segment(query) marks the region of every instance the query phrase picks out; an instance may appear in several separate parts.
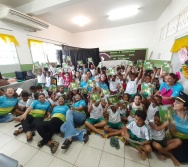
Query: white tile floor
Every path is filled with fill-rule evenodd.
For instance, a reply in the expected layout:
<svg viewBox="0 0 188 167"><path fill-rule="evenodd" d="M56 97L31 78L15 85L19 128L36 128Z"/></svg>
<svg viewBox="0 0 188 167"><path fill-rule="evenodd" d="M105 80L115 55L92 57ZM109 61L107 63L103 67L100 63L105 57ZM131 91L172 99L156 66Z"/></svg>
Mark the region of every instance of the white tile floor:
<svg viewBox="0 0 188 167"><path fill-rule="evenodd" d="M57 135L54 136L54 139L60 142L60 146L55 154L51 154L50 150L46 145L40 149L37 146L37 142L42 139L37 133L36 135L31 143L27 143L25 138L25 134L22 134L16 137L12 135L15 129L14 126L18 122L12 122L10 123L0 124L0 153L3 153L19 161L19 163L25 167L74 167L121 167L144 167L148 166L153 167L174 167L170 159L168 159L165 161L159 160L153 152L147 161L142 161L137 151L131 147L125 146L120 140L120 148L118 151L110 146L110 139L104 139L99 136L95 135L90 135L90 139L87 144L85 144L78 142L73 142L68 150L62 150L60 147L63 142L63 138ZM188 163L187 165L181 165L181 167L188 167Z"/></svg>

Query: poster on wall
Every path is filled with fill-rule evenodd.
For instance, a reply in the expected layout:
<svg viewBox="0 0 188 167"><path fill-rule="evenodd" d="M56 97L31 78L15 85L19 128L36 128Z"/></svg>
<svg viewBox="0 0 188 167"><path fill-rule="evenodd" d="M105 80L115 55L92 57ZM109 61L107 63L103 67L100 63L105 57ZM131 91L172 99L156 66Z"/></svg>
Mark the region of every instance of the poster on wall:
<svg viewBox="0 0 188 167"><path fill-rule="evenodd" d="M123 60L134 61L135 65L138 59L139 60L145 60L146 58L147 53L147 49L146 48L144 49L139 49L127 50L111 51L106 51L100 52L99 57L100 55L101 60L105 61L114 60Z"/></svg>

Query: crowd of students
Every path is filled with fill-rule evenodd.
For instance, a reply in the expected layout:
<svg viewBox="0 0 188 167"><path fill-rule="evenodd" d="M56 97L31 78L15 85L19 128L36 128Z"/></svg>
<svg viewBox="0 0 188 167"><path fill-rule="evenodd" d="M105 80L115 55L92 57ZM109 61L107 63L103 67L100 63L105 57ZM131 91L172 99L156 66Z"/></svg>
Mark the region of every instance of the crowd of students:
<svg viewBox="0 0 188 167"><path fill-rule="evenodd" d="M167 73L161 68L155 68L149 71L142 68L139 69L134 66L124 66L120 65L115 67L116 73L109 76L107 67L98 68L92 63L88 63L87 69L85 65L75 67L71 62L69 67L56 73L55 64L49 64L49 72L43 68L38 70L37 74L38 84L34 86L30 87L31 95L27 91L22 91L21 95L18 97L14 89L8 88L5 93L4 90L0 90L0 123L9 122L13 120L20 121L22 126L14 132L16 136L24 132L28 142L32 140L35 134L34 130L37 130L42 139L38 144L39 147L48 144L53 154L57 150L59 143L53 140L53 133L63 132L65 140L61 147L63 149L67 149L71 144L73 140L83 141L86 143L89 139L89 135L91 131L99 134L103 137L110 138L110 145L119 149L119 141L112 136L123 136L125 139L125 144L128 144L129 138L139 143L135 145L131 145L140 153L142 159L145 160L152 150L157 150L158 155L162 158L170 157L175 165L182 163L188 162L188 95L183 92L184 90L183 86L178 82L179 76L173 73ZM173 117L173 121L161 121L159 110L159 106L172 106L174 112ZM109 95L104 94L104 90L109 90L110 95L117 95L119 101L113 105L108 102L107 98ZM57 89L51 89L51 84L54 77L57 81ZM98 93L101 97L97 100L91 100L92 93ZM150 92L144 91L144 86L152 86L153 90ZM69 86L73 83L77 83L79 87L74 89ZM82 129L77 129L76 127L84 125L84 123L86 128ZM167 130L171 134L171 138L166 137ZM95 85L91 87L87 84L92 81Z"/></svg>

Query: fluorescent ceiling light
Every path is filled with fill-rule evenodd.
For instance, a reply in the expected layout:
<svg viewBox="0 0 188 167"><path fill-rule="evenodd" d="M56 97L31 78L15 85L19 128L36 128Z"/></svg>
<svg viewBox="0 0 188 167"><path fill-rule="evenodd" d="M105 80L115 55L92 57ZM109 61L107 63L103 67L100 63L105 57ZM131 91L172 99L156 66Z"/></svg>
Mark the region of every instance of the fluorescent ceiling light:
<svg viewBox="0 0 188 167"><path fill-rule="evenodd" d="M111 20L116 20L126 18L137 14L138 12L138 7L136 6L126 6L128 7L123 7L118 9L112 10L112 11L108 13L108 18Z"/></svg>
<svg viewBox="0 0 188 167"><path fill-rule="evenodd" d="M74 20L72 20L74 24L76 24L80 26L83 26L89 23L90 21L87 17L83 16L78 16L74 18L72 19Z"/></svg>

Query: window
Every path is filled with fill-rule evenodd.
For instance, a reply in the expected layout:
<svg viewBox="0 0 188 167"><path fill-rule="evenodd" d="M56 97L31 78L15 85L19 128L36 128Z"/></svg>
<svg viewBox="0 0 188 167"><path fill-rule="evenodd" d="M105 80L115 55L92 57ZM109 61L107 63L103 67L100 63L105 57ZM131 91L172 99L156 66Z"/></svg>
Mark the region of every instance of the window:
<svg viewBox="0 0 188 167"><path fill-rule="evenodd" d="M15 45L14 43L10 41L8 42L7 43L2 39L0 37L0 65L6 65L19 64L19 61ZM6 40L8 41L8 39Z"/></svg>
<svg viewBox="0 0 188 167"><path fill-rule="evenodd" d="M175 33L176 32L177 32L178 23L179 19L179 16L175 18L168 24L167 36L169 36Z"/></svg>
<svg viewBox="0 0 188 167"><path fill-rule="evenodd" d="M162 28L161 33L161 37L160 38L161 40L166 38L167 34L168 26L167 24L166 26Z"/></svg>
<svg viewBox="0 0 188 167"><path fill-rule="evenodd" d="M33 62L39 62L40 64L43 63L47 62L47 56L49 60L49 62L57 62L56 53L57 50L61 49L61 46L56 45L54 44L42 42L43 41L33 40L29 39L29 44L33 60Z"/></svg>
<svg viewBox="0 0 188 167"><path fill-rule="evenodd" d="M165 26L161 29L161 33L160 38L162 40L173 34L182 29L186 27L188 27L188 9L187 9L181 13L177 16Z"/></svg>
<svg viewBox="0 0 188 167"><path fill-rule="evenodd" d="M180 15L179 21L178 30L180 30L188 26L188 10L186 11L181 14Z"/></svg>

